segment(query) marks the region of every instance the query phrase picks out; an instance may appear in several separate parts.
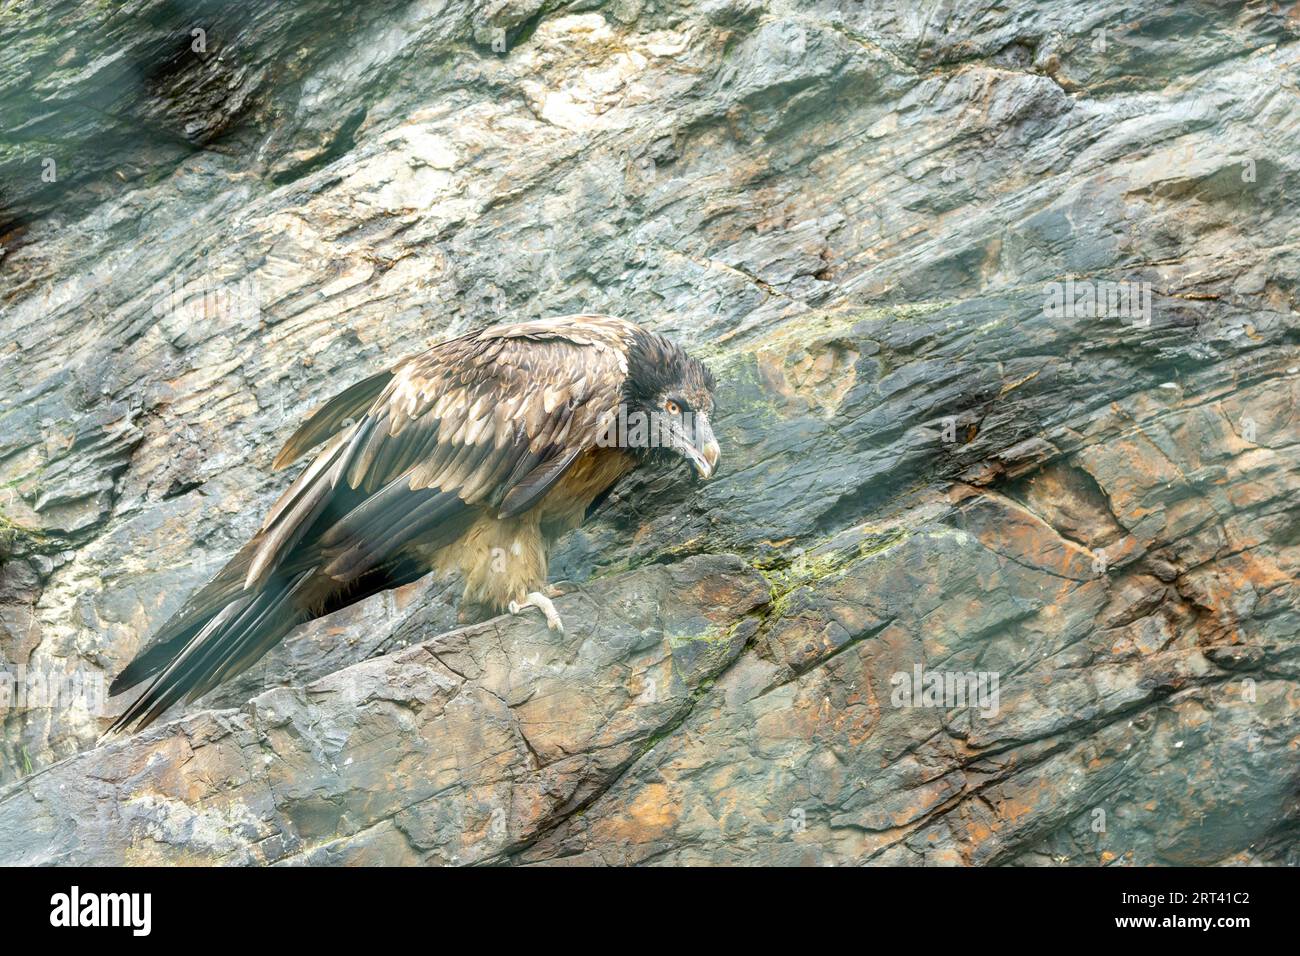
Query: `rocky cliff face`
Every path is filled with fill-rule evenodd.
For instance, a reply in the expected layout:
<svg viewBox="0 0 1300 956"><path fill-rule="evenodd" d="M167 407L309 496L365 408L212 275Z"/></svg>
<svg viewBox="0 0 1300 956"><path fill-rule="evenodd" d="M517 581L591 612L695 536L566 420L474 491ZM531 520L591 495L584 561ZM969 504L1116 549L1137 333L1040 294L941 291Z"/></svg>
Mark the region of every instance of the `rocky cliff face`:
<svg viewBox="0 0 1300 956"><path fill-rule="evenodd" d="M0 32L0 657L8 682L0 756L0 862L1184 864L1297 861L1300 631L1300 344L1296 308L1300 13L1274 3L877 3L765 0L236 4L155 0L121 8L87 2L10 7ZM454 583L423 581L306 626L235 684L131 739L94 744L121 701L98 702L95 690L250 533L286 480L267 467L296 420L340 387L444 336L498 319L579 311L623 314L677 338L710 362L720 379L722 474L705 487L650 473L627 484L553 559L568 635L526 617L455 629Z"/></svg>

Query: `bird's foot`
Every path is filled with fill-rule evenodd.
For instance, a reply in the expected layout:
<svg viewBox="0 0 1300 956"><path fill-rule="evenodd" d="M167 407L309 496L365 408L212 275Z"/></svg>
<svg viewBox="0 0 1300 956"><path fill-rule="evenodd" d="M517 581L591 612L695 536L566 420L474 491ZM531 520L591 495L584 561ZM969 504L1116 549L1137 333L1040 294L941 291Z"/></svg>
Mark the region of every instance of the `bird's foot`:
<svg viewBox="0 0 1300 956"><path fill-rule="evenodd" d="M542 611L550 629L563 635L564 631L563 622L550 597L538 592L530 592L523 602L511 601L507 608L512 615L518 615L522 613L529 607L534 607Z"/></svg>

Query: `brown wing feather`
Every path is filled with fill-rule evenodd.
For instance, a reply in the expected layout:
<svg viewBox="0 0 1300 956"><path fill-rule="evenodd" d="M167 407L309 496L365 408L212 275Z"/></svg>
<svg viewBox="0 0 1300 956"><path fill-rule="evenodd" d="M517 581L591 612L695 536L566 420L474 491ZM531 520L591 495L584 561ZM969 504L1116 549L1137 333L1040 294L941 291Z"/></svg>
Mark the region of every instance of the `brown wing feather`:
<svg viewBox="0 0 1300 956"><path fill-rule="evenodd" d="M319 444L342 428L348 419L360 418L373 403L393 376L393 370L385 369L353 385L317 409L293 434L278 454L272 466L276 471L298 459L303 453Z"/></svg>
<svg viewBox="0 0 1300 956"><path fill-rule="evenodd" d="M499 326L444 342L394 367L385 385L357 421L338 433L268 514L244 586L266 579L309 534L332 577L346 582L418 539L426 547L443 545L440 527L452 538L463 528L462 512L473 506L494 508L508 516L527 510L558 482L581 451L595 444L605 420L621 399L632 326L620 320L597 316L576 317ZM305 563L299 559L288 566L291 571Z"/></svg>

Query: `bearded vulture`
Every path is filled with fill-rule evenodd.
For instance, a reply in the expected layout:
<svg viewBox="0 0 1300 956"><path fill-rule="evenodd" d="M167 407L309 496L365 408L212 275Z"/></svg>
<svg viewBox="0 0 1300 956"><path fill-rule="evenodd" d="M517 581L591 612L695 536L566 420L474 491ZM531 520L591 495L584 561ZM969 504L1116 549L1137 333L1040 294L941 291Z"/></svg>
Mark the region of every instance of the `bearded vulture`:
<svg viewBox="0 0 1300 956"><path fill-rule="evenodd" d="M711 429L714 381L706 367L675 344L628 321L602 315L578 315L490 327L453 338L352 385L317 410L295 431L273 463L279 470L323 442L322 448L266 515L259 531L214 579L191 597L111 684L112 695L152 677L146 689L117 719L108 733L146 726L182 697L191 701L252 665L297 625L434 571L463 577L462 621L536 607L554 630L563 626L546 591L549 546L558 536L580 524L620 478L655 454L681 455L704 480L716 470L720 449Z"/></svg>

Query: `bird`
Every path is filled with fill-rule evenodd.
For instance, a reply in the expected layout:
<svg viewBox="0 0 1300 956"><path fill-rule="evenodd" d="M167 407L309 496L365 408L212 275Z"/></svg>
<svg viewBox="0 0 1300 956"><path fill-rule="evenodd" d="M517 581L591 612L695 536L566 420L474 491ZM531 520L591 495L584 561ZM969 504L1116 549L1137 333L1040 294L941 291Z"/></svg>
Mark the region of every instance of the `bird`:
<svg viewBox="0 0 1300 956"><path fill-rule="evenodd" d="M319 450L266 514L260 528L217 575L188 599L109 685L111 696L150 680L104 734L110 736L144 728L181 699L192 701L253 665L296 626L430 573L461 575L464 588L459 611L462 622L537 609L561 635L564 627L548 588L548 557L553 542L588 518L622 478L653 459L685 460L700 481L714 477L721 450L712 428L715 380L710 370L676 343L627 319L593 313L498 324L444 340L348 387L314 411L289 438L271 465L282 470L319 445Z"/></svg>

